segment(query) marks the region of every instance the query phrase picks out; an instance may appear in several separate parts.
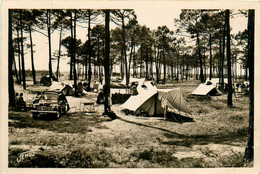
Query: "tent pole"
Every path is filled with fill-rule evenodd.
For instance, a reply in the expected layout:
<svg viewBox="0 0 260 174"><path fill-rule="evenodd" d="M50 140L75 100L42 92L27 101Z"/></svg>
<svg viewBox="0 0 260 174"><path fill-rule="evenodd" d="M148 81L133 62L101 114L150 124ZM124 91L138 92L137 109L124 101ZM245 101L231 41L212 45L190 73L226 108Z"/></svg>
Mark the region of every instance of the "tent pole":
<svg viewBox="0 0 260 174"><path fill-rule="evenodd" d="M157 103L158 95L158 91L155 95L155 99L154 112L154 117L156 115L157 111Z"/></svg>

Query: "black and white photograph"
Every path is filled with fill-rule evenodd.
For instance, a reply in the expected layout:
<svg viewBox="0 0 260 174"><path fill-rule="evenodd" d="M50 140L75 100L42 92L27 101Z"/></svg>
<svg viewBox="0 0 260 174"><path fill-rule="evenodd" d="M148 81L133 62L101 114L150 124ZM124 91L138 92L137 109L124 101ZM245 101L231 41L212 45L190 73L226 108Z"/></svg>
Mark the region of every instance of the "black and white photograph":
<svg viewBox="0 0 260 174"><path fill-rule="evenodd" d="M97 5L74 1L78 5L65 5L60 1L28 6L21 4L20 6L6 1L2 13L2 21L1 62L1 138L1 167L4 173L16 173L25 169L28 173L32 169L61 168L65 171L71 169L94 169L113 169L110 173L117 169L126 169L120 173L136 173L134 169L142 169L157 173L170 173L176 169L209 169L205 173L226 173L239 172L239 169L247 169L247 173L260 173L257 163L256 143L257 125L255 119L257 106L254 102L257 98L257 70L256 58L259 54L258 17L258 3L246 3L235 6L233 2L213 5L199 5L193 0L194 7L183 5L190 3L167 1L134 1L128 6L121 2L121 6L112 4L118 2L104 1ZM24 4L30 4L29 0Z"/></svg>

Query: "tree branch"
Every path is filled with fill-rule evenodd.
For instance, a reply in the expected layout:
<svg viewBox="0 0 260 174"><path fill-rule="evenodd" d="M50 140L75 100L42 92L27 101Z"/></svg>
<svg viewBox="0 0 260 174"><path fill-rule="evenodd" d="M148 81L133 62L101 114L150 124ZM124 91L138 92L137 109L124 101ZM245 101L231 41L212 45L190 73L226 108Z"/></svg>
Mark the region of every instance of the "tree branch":
<svg viewBox="0 0 260 174"><path fill-rule="evenodd" d="M47 37L49 36L44 33L35 29L32 29L32 30L37 32Z"/></svg>

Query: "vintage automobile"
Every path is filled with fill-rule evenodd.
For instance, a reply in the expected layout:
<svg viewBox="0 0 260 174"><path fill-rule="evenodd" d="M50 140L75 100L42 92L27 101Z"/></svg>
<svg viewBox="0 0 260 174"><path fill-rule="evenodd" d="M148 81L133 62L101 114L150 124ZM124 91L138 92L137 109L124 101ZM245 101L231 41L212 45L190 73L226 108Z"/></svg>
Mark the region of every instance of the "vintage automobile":
<svg viewBox="0 0 260 174"><path fill-rule="evenodd" d="M46 91L39 95L39 93L33 103L33 109L31 110L32 112L33 118L36 119L38 118L39 114L49 114L53 115L57 118L59 118L62 114L66 114L69 110L69 105L65 96L62 92Z"/></svg>

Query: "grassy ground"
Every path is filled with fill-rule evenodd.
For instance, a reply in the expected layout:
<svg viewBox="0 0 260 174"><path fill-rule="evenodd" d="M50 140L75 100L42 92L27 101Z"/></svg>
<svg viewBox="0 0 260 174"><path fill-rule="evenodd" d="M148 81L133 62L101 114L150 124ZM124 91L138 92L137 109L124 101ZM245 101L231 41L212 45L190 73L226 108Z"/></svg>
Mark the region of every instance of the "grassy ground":
<svg viewBox="0 0 260 174"><path fill-rule="evenodd" d="M199 82L195 81L190 81L177 84L167 84L162 87L181 87L183 94L192 113L193 114L187 116L193 119L176 119L166 120L161 117L146 117L127 115L120 111L120 105L113 105L112 109L120 118L113 120L102 116L103 109L102 105L97 106L95 114L87 114L82 112L76 113L71 113L56 120L47 117L43 117L39 120L34 120L31 116L30 111L25 112L9 111L9 167L61 167L84 168L151 168L160 167L166 168L227 167L239 167L252 166L252 163L248 163L243 160L243 155L247 139L248 116L249 114L249 101L248 97L244 96L240 98L233 98L234 107L227 107L226 102L227 95L212 97L198 97L190 96L190 93L195 89ZM36 91L39 87L30 86L30 91ZM26 152L30 152L34 155L26 155ZM16 90L21 90L17 85ZM30 95L29 91L24 93Z"/></svg>

